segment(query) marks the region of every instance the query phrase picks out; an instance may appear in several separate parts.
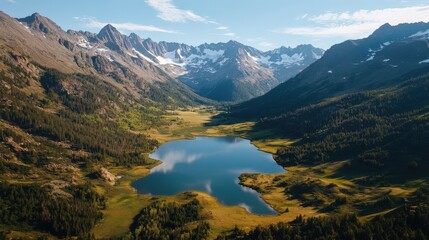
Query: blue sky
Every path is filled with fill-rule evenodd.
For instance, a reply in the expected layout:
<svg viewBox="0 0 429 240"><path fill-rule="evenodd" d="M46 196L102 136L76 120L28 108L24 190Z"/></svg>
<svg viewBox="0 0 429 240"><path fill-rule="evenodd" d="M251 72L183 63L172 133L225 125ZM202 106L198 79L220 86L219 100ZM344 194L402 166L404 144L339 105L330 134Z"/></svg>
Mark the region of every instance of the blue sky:
<svg viewBox="0 0 429 240"><path fill-rule="evenodd" d="M353 39L365 37L385 22L396 24L403 22L415 22L422 21L429 22L429 0L298 0L150 0L75 0L71 1L55 0L0 0L0 10L14 17L24 17L37 12L53 20L64 29L83 30L98 32L105 24L110 23L119 29L122 33L127 34L134 32L144 38L151 38L156 41L171 41L197 45L207 42L224 42L232 39L257 48L263 50L273 49L280 46L294 46L308 43L327 49L332 45L348 39Z"/></svg>

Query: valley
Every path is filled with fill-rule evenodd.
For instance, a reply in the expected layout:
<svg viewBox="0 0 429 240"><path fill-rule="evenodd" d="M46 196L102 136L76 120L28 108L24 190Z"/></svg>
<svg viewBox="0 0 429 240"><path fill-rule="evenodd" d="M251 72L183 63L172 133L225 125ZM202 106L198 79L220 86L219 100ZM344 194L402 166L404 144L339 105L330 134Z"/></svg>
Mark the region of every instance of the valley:
<svg viewBox="0 0 429 240"><path fill-rule="evenodd" d="M233 40L196 46L141 38L135 33L125 35L108 23L97 33L61 29L55 22L37 13L24 18L13 18L0 11L0 238L85 239L390 239L424 239L429 237L429 63L429 23L384 24L366 38L336 44L326 51L308 44L261 51ZM168 179L154 176L156 171L163 168L162 161L166 154L185 163ZM202 176L230 182L216 189L221 195L211 194L215 189L200 182ZM257 204L252 206L235 200L249 193ZM197 154L210 154L198 168L194 166ZM181 159L177 152L188 149L194 157ZM260 215L251 213L249 207L260 207ZM231 195L237 196L226 204L220 204ZM185 186L170 190L183 181ZM176 144L170 153L165 148ZM141 190L149 185L151 191Z"/></svg>
<svg viewBox="0 0 429 240"><path fill-rule="evenodd" d="M95 227L94 232L95 236L102 238L118 236L118 233L127 233L132 220L131 216L135 216L140 209L155 201L164 200L170 202L186 202L186 193L170 197L153 197L137 194L135 189L131 187L131 183L136 180L147 175L152 166L142 167L125 168L121 167L111 168L110 171L116 175L123 176L114 187L107 186L106 192L109 197L107 204L107 208L105 211L105 218ZM289 213L276 216L260 216L247 212L244 208L237 206L226 206L221 204L212 196L208 194L200 192L195 192L197 198L203 206L203 211L209 213L210 217L207 220L211 227L211 232L210 236L213 238L225 231L229 230L233 226L237 226L249 230L259 225L268 225L280 221L291 221L300 215L311 216L319 216L312 207L301 207L299 201L293 200L288 203ZM172 119L180 119L177 124L172 125L167 129L151 130L158 133L152 135L164 142L185 138L193 138L197 136L230 136L234 135L243 137L248 136L250 128L254 123L246 123L240 124L246 126L229 125L207 126L211 118L219 113L209 108L196 108L192 109L174 111L174 114L168 115L167 118ZM279 139L266 139L253 142L259 149L274 149L274 146L279 146ZM277 194L278 198L272 201L269 196L263 193L262 197L272 206L278 211L284 209L284 203L274 203L284 198L283 194ZM105 182L100 182L102 189L106 187ZM256 133L252 133L254 137Z"/></svg>
<svg viewBox="0 0 429 240"><path fill-rule="evenodd" d="M334 164L325 163L309 167L302 165L287 167L287 173L281 174L241 174L240 179L241 184L257 190L263 199L278 212L280 216L260 216L248 213L245 209L237 206L231 207L221 205L214 197L202 192L195 192L197 198L203 206L204 212L209 212L210 216L207 220L211 227L210 236L214 238L235 226L248 231L259 225L265 226L282 221L294 221L298 216L313 217L347 214L353 212L357 214L362 221L367 221L379 215L383 215L396 209L400 206L400 199L406 199L415 191L428 183L423 179L411 181L405 185L401 184L394 184L382 187L375 187L358 184L353 181L354 176L342 170L348 161L341 161ZM163 142L185 138L192 138L198 136L239 136L251 139L260 150L275 154L278 148L289 146L300 139L277 138L271 131L263 130L252 130L253 122L209 126L210 119L218 114L209 109L197 108L196 109L176 111L167 118L181 119L180 124L171 126L168 131L161 129L158 133ZM131 222L129 216L134 215L143 207L154 201L163 200L170 202L186 202L186 193L170 197L151 197L137 194L135 189L131 187L131 183L137 179L145 176L149 173L149 169L144 167L138 167L127 169L120 167L110 169L111 173L125 177L118 181L118 185L107 191L112 191L107 206L112 206L105 209L105 217L94 230L96 237L114 237L119 232L126 233ZM294 184L289 187L297 190L299 185L312 190L304 190L304 192L284 191L288 183ZM347 199L337 206L333 204L338 199ZM383 201L395 201L384 207ZM367 206L361 206L364 201ZM180 133L191 133L184 135Z"/></svg>

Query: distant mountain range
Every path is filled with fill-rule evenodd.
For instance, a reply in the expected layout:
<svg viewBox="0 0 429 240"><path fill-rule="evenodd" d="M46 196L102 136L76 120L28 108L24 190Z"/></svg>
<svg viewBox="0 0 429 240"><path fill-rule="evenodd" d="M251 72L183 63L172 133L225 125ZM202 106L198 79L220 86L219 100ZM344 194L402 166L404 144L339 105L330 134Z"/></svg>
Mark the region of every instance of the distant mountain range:
<svg viewBox="0 0 429 240"><path fill-rule="evenodd" d="M293 49L283 47L267 52L263 52L235 41L230 41L226 43L204 44L196 47L178 43L160 42L154 42L150 38L144 39L133 33L128 36L122 35L113 25L107 25L97 34L86 32L70 30L66 32L51 20L36 13L26 18L14 19L1 12L0 18L3 26L1 30L3 39L14 49L23 50L36 60L61 71L77 71L100 75L104 78L112 79L120 84L135 96L147 92L149 87L155 85L162 89L180 89L180 91L187 91L177 80L187 85L195 92L202 96L218 101L236 102L250 99L264 94L282 82L286 81L304 69L323 55L324 51L309 45L301 45ZM188 92L184 95L192 95L192 98L199 98Z"/></svg>
<svg viewBox="0 0 429 240"><path fill-rule="evenodd" d="M162 42L157 43L149 39L143 40L133 33L130 37L135 56L144 58L163 69L171 76L177 78L202 96L221 101L238 101L247 100L265 93L282 82L286 81L304 69L323 55L324 51L309 45L301 45L293 49L283 47L267 52L263 52L235 41L230 41L226 43L206 44L195 47L183 44Z"/></svg>
<svg viewBox="0 0 429 240"><path fill-rule="evenodd" d="M195 46L142 39L137 34L123 35L111 25L105 26L99 33L64 31L52 21L36 13L26 18L16 19L0 12L0 210L0 238L91 238L99 230L94 228L103 218L102 209L116 209L106 197L114 198L112 189L116 179L114 173L134 173L133 165L145 171L156 164L147 156L163 141L190 136L198 132L205 134L226 132L221 129L214 132L197 124L215 111L220 101L238 103L234 105L223 104L218 121L207 121L207 125L220 123L226 119L230 131L258 141L275 152L275 161L285 167L300 165L286 174L267 177L258 174L242 175L242 183L274 196L270 201L294 200L293 206L304 206L315 214L356 214L342 221L357 231L343 231L348 236L362 236L360 228L372 237L377 238L369 229L385 229L374 223L386 216L385 224L402 230L403 235L391 235L425 239L427 210L419 211L416 207L426 209L428 196L429 140L429 23L400 24L396 26L384 25L367 38L340 43L325 51L306 45L263 52L235 41ZM141 221L151 210L182 212L191 209L191 214L201 220L194 211L206 206L175 207L143 208L136 217L118 216L125 221L123 236L136 236L144 226ZM202 224L193 220L174 229L180 236L202 236L199 231L207 232L213 221ZM293 222L298 230L306 226L327 226L326 233L334 237L339 236L324 219L305 220L300 216ZM292 237L297 235L292 228L282 223L277 226L251 231L250 236L289 236L282 234L271 234L278 230L291 232ZM302 212L301 208L289 209L287 204L278 206L285 219ZM223 233L231 233L236 238L246 232L235 228L231 231L226 230L218 237L229 239ZM376 217L367 225L361 224L356 218ZM410 218L398 211L402 206L410 209ZM172 228L166 227L154 232L170 233ZM186 116L176 109L192 108ZM338 219L335 215L331 223L338 225ZM191 202L191 194L183 194ZM397 213L401 221L391 217ZM321 228L314 228L317 237ZM339 230L347 229L341 223ZM116 222L115 216L107 216ZM112 234L123 235L115 230ZM194 123L194 116L200 119Z"/></svg>
<svg viewBox="0 0 429 240"><path fill-rule="evenodd" d="M317 61L293 78L277 87L265 95L233 107L232 111L234 115L248 118L273 116L288 112L307 105L320 102L325 99L349 93L385 88L397 85L410 78L429 72L429 23L413 23L394 26L387 24L383 25L367 38L356 40L349 40L331 47L321 59Z"/></svg>
<svg viewBox="0 0 429 240"><path fill-rule="evenodd" d="M280 84L277 88L263 96L234 107L234 111L244 115L255 116L253 112L257 109L258 115L264 116L265 110L275 115L279 111L290 110L311 103L342 94L391 86L397 83L402 75L409 74L427 67L429 57L428 38L429 23L402 24L397 26L383 25L370 36L359 40L351 40L335 45L326 52L310 45L301 45L293 49L282 47L271 51L263 52L235 41L224 43L203 44L197 47L179 43L155 42L150 39L143 39L133 33L128 36L123 35L111 25L105 26L98 34L79 31L64 31L52 21L36 13L26 18L14 19L1 12L1 38L5 45L28 55L37 62L64 72L81 72L95 75L119 86L134 97L145 97L155 100L163 99L170 103L206 103L210 102L201 96L218 101L235 102L248 100L266 93Z"/></svg>

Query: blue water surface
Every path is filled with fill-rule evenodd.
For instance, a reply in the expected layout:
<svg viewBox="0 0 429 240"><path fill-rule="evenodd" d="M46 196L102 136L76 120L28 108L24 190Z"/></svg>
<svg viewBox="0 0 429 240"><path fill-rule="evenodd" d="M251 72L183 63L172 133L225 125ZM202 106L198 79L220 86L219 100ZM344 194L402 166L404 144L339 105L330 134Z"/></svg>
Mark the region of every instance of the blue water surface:
<svg viewBox="0 0 429 240"><path fill-rule="evenodd" d="M239 175L243 173L281 173L285 170L274 161L272 155L258 150L249 140L236 137L198 137L191 140L179 140L166 143L160 146L150 157L156 159L161 160L163 163L152 169L149 175L134 182L133 187L137 189L139 194L149 194L158 196L175 195L181 192L192 190L202 191L210 194L216 198L221 203L225 205L237 205L245 208L252 213L264 215L270 215L277 214L273 209L262 200L257 192L249 188L241 186L238 179Z"/></svg>

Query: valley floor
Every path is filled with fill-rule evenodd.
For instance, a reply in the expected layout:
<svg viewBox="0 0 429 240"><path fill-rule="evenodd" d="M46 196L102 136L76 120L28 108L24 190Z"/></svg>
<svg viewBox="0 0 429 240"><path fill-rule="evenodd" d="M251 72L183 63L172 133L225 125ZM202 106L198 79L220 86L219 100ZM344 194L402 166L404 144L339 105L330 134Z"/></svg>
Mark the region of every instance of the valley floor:
<svg viewBox="0 0 429 240"><path fill-rule="evenodd" d="M109 238L126 234L133 219L142 208L153 202L161 199L166 201L183 202L186 198L181 194L169 197L154 197L137 194L135 189L131 187L131 182L143 177L149 173L151 168L160 162L154 161L153 165L128 168L120 167L108 169L113 173L122 177L115 186L111 186L101 181L98 182L98 189L108 197L107 207L104 211L104 217L95 228L93 232L97 238ZM205 214L209 217L208 222L211 227L211 237L213 238L235 226L249 230L259 225L267 225L282 221L291 221L300 215L309 216L320 215L311 207L301 207L298 201L292 200L282 204L277 193L263 194L263 198L281 214L277 216L260 216L249 213L241 207L235 206L225 206L221 204L213 197L205 193L197 192L197 198L203 206ZM268 136L270 133L250 133L251 128L254 123L250 122L231 125L206 126L216 113L203 108L175 111L170 113L168 117L172 124L162 129L152 129L149 135L162 143L178 139L191 138L198 136L238 136L246 138L260 136ZM264 139L252 141L258 148L271 153L275 153L276 147L287 145L291 143L288 139ZM284 206L288 207L290 212L284 213Z"/></svg>
<svg viewBox="0 0 429 240"><path fill-rule="evenodd" d="M260 192L263 199L279 212L279 216L260 216L248 213L244 208L225 206L219 203L213 196L200 192L195 192L197 198L203 207L203 212L206 220L210 225L210 237L214 238L220 234L237 226L245 230L250 230L259 225L268 225L282 221L286 222L291 221L301 215L305 217L320 216L335 214L356 214L364 220L394 210L396 206L377 207L379 203L388 197L393 199L400 198L405 198L422 183L417 181L404 186L366 187L357 184L350 180L350 176L342 175L340 168L348 161L344 160L336 163L327 163L313 167L296 166L287 168L287 174L244 174L240 176L241 184L252 188ZM128 233L133 217L137 215L142 208L158 200L170 202L182 203L186 201L186 193L167 197L155 197L137 194L135 189L131 188L131 182L148 174L151 168L160 163L158 160L149 165L129 168L119 167L108 169L113 173L122 177L113 187L99 180L95 180L99 191L107 196L107 208L103 211L104 217L93 231L96 238L109 238L121 236ZM167 117L171 123L168 127L151 130L149 135L162 143L174 140L199 136L238 136L249 139L261 150L275 155L277 148L291 145L295 140L275 137L275 133L268 131L253 131L254 122L249 122L227 125L215 125L209 124L216 113L213 109L197 108L170 112ZM289 191L297 186L306 186L301 192ZM363 202L367 203L367 207L361 207ZM338 199L344 200L338 203Z"/></svg>

